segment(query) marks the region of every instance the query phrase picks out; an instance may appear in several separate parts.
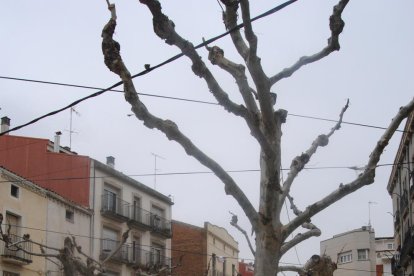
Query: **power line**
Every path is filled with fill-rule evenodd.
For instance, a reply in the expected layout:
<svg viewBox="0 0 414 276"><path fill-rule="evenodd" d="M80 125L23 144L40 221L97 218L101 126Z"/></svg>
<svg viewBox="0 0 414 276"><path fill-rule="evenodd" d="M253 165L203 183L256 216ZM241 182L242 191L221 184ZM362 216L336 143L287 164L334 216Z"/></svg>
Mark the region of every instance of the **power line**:
<svg viewBox="0 0 414 276"><path fill-rule="evenodd" d="M57 114L78 104L88 99L96 97L122 84L124 82L120 81L107 88L94 93L90 95L77 100L66 106L36 118L24 124L17 126L6 131L0 133L0 136L4 135L7 133L17 130L35 123L43 119ZM152 67L149 67L142 71L134 75L132 75L131 79L134 79L135 77L142 76L169 63L170 63L184 56L184 54L180 53ZM244 27L244 23L240 23L222 34L204 41L196 46L194 46L194 49L198 49L211 43L221 38L226 36L232 32L240 29ZM268 16L284 8L297 1L298 0L289 0L249 20L250 23L264 17Z"/></svg>
<svg viewBox="0 0 414 276"><path fill-rule="evenodd" d="M76 88L81 88L93 90L103 90L103 88L96 87L92 86L83 85L49 81L41 80L3 76L0 76L0 79L4 79L11 80L27 82L39 83L43 84L52 85L62 86ZM153 97L170 100L174 100L195 103L220 106L215 102L177 97L173 97L169 96L159 95L151 93L138 93L138 95L150 97ZM322 121L333 122L337 123L337 120L320 117L290 113L288 113L288 116L317 120ZM352 125L357 126L378 129L385 130L388 128L384 127L367 124L351 122L347 121L343 121L342 124ZM114 89L110 89L106 91L122 93L125 91ZM410 133L410 131L401 130L397 129L396 132L405 132Z"/></svg>
<svg viewBox="0 0 414 276"><path fill-rule="evenodd" d="M93 179L115 178L118 176L91 176L87 177L72 177L54 178L50 178L34 179L31 177L26 178L23 180L8 180L0 181L0 183L18 183L26 181L68 181L72 180ZM189 171L187 172L175 172L157 173L156 176L163 176L186 175L212 174L215 172L210 171ZM303 170L316 170L339 169L358 170L362 170L365 168L359 168L355 166L323 166L319 167L304 167ZM242 169L240 170L226 170L227 173L239 173L256 172L260 172L260 169ZM379 164L376 166L377 168L382 167L395 166L409 164L413 164L414 162L404 162L400 163L389 163ZM154 176L154 173L146 173L144 174L124 174L125 176L130 177L147 177ZM281 171L287 171L291 169L286 168L282 168ZM65 171L64 169L59 172Z"/></svg>

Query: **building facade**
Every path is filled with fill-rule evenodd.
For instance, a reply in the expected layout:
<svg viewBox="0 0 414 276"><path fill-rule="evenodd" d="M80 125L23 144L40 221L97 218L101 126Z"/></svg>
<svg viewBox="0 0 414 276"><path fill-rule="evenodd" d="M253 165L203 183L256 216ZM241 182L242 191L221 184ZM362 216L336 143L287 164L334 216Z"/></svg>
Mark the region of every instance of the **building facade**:
<svg viewBox="0 0 414 276"><path fill-rule="evenodd" d="M73 235L77 237L77 241L81 244L84 252L86 253L90 252L89 243L83 239L89 239L90 231L91 214L90 210L79 206L68 200L25 179L20 177L4 168L0 168L0 212L4 218L2 228L3 232L7 233L10 224L10 235L12 243L19 242L24 250L15 250L15 247L6 248L4 242L0 242L0 249L1 255L0 270L3 275L11 276L26 275L62 275L61 270L54 262L50 261L45 258L32 256L30 253L41 253L40 247L29 242L24 242L23 235L29 235L31 240L45 244L46 253L55 254L58 252L48 249L48 247L59 248L63 248L63 239L67 236Z"/></svg>
<svg viewBox="0 0 414 276"><path fill-rule="evenodd" d="M7 135L0 136L0 165L20 175L38 185L72 202L77 206L89 209L91 213L89 222L83 221L89 228L89 232L82 241L83 251L89 254L97 260L103 260L115 249L120 242L122 235L127 229L131 229L128 239L121 249L107 264L108 270L107 275L132 275L137 268L160 267L169 266L171 262L171 207L173 203L170 198L123 174L115 169L115 161L113 157L108 157L105 164L86 156L79 155L68 148L60 146L60 133L57 132L53 142L45 139ZM1 128L6 131L11 121L7 118L2 118ZM48 217L58 216L56 209L49 206ZM75 221L70 227L76 230L80 222ZM55 237L50 236L50 242L56 241ZM68 216L72 214L65 211Z"/></svg>
<svg viewBox="0 0 414 276"><path fill-rule="evenodd" d="M223 228L212 224L208 222L204 222L204 227L199 227L182 222L177 221L173 221L172 226L173 231L172 244L172 252L174 260L178 260L183 255L181 265L174 270L175 275L196 276L202 275L217 276L236 276L238 269L238 244L230 234Z"/></svg>
<svg viewBox="0 0 414 276"><path fill-rule="evenodd" d="M394 236L397 252L394 261L393 271L394 275L413 275L414 267L413 255L414 251L413 210L414 186L414 141L413 137L414 133L414 112L407 119L405 127L395 159L393 168L391 172L388 184L387 189L392 199L394 223Z"/></svg>
<svg viewBox="0 0 414 276"><path fill-rule="evenodd" d="M334 273L335 276L344 276L348 275L361 276L368 276L366 275L375 276L376 274L376 256L375 231L369 226L364 226L360 228L340 234L334 235L332 239L325 240L320 243L320 255L327 254L333 261L337 263L337 269Z"/></svg>
<svg viewBox="0 0 414 276"><path fill-rule="evenodd" d="M395 252L394 237L376 237L375 239L376 255L376 268L377 276L390 275L392 275L392 261L395 254Z"/></svg>

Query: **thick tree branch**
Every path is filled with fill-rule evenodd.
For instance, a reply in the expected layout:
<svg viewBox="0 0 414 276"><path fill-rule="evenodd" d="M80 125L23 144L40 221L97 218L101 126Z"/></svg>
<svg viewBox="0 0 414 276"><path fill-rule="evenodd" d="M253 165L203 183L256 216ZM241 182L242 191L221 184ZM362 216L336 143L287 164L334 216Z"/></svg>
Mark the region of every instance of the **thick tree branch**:
<svg viewBox="0 0 414 276"><path fill-rule="evenodd" d="M310 229L310 230L303 233L300 233L298 234L292 239L287 242L285 242L281 248L280 253L281 257L282 256L288 251L295 246L303 241L308 239L312 237L316 237L321 235L321 230L315 227L316 228Z"/></svg>
<svg viewBox="0 0 414 276"><path fill-rule="evenodd" d="M405 106L400 108L400 109L382 136L379 140L371 153L367 164L364 171L353 181L345 185L341 184L339 188L320 200L310 205L299 215L288 224L284 228L285 237L294 231L299 226L303 223L308 221L311 217L318 213L347 195L366 185L372 184L374 181L376 168L383 152L395 132L402 121L410 115L414 110L414 98Z"/></svg>
<svg viewBox="0 0 414 276"><path fill-rule="evenodd" d="M342 109L338 121L335 125L330 131L330 132L324 135L319 135L313 142L309 149L304 153L294 158L291 164L289 173L286 179L283 184L283 192L280 196L281 198L279 202L279 209L283 206L284 201L286 197L289 193L294 180L297 176L303 169L313 155L319 147L323 147L329 144L329 139L335 132L335 131L340 129L342 123L343 117L349 105L349 98L346 104Z"/></svg>
<svg viewBox="0 0 414 276"><path fill-rule="evenodd" d="M214 65L218 65L222 69L231 74L236 81L240 92L243 98L245 103L248 110L254 113L258 113L258 109L255 101L252 94L250 86L249 86L245 72L245 68L242 64L237 64L227 59L224 55L224 51L217 46L210 47L206 46L206 48L209 52L209 58L210 62Z"/></svg>
<svg viewBox="0 0 414 276"><path fill-rule="evenodd" d="M116 24L116 22L112 17L102 31L103 42L102 43L102 48L105 58L105 63L111 71L119 75L124 83L125 97L130 104L133 112L138 119L143 121L144 125L151 129L156 128L165 134L168 139L175 141L181 145L188 155L192 156L205 166L213 171L216 175L225 185L225 190L226 194L232 195L242 208L254 228L257 225L258 215L254 207L243 192L231 177L220 165L210 158L193 144L191 140L180 131L175 123L169 120L163 120L151 114L140 100L137 93L130 74L122 60L121 56L119 52L120 48L118 43L112 39ZM159 3L155 1L141 1L147 3L151 10ZM155 16L154 21L157 20Z"/></svg>
<svg viewBox="0 0 414 276"><path fill-rule="evenodd" d="M141 0L139 1L147 6L153 15L153 22L154 32L169 45L174 45L180 49L184 55L188 57L192 62L192 69L195 75L205 80L210 90L220 105L224 107L228 111L236 115L248 119L248 114L246 108L231 101L228 96L220 86L201 58L196 51L192 43L182 38L175 30L175 24L162 12L161 5L158 0Z"/></svg>
<svg viewBox="0 0 414 276"><path fill-rule="evenodd" d="M221 0L222 3L226 5L226 11L223 15L223 19L226 29L234 29L237 25L237 20L238 16L237 11L239 7L239 2L236 0ZM240 32L240 29L235 29L230 33L234 46L235 44L236 49L243 59L247 62L249 49L244 40Z"/></svg>
<svg viewBox="0 0 414 276"><path fill-rule="evenodd" d="M289 77L303 66L317 61L340 49L339 36L343 29L345 24L341 17L342 13L349 1L350 0L340 0L338 4L333 8L333 13L330 18L330 24L331 36L328 40L328 45L323 49L319 52L313 55L309 56L303 56L294 64L291 67L283 69L282 71L275 75L270 78L271 87L273 85L282 79Z"/></svg>
<svg viewBox="0 0 414 276"><path fill-rule="evenodd" d="M249 1L247 0L240 0L240 4L242 13L242 17L244 25L245 34L246 38L249 43L250 47L249 52L249 58L255 57L256 59L258 41L257 40L257 36L254 34L251 21L250 10Z"/></svg>

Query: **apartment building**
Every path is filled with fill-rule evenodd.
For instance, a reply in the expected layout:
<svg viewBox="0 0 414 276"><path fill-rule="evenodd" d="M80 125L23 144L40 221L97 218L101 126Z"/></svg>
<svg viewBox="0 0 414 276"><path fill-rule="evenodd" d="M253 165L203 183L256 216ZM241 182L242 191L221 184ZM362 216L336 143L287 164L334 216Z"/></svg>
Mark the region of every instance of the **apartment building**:
<svg viewBox="0 0 414 276"><path fill-rule="evenodd" d="M109 155L106 163L102 163L90 157L79 155L68 148L60 146L60 133L57 132L53 142L45 139L7 135L0 136L0 165L13 171L42 187L48 189L80 206L91 210L89 239L84 243L89 250L91 256L98 260L102 260L109 256L119 243L122 235L127 229L131 229L128 239L120 251L107 262L108 271L106 275L130 275L138 268L153 268L169 266L171 262L171 209L173 203L170 198L127 176L115 169L115 159ZM2 118L2 129L6 131L11 121L7 118ZM52 214L55 210L49 210Z"/></svg>
<svg viewBox="0 0 414 276"><path fill-rule="evenodd" d="M387 189L392 199L394 223L394 236L397 252L394 258L393 275L413 275L414 268L414 263L413 259L414 253L414 239L413 216L414 180L414 141L413 137L414 133L414 112L407 119L404 130L394 162L394 165L388 182Z"/></svg>
<svg viewBox="0 0 414 276"><path fill-rule="evenodd" d="M173 233L172 242L172 249L173 259L178 260L183 255L181 266L176 268L174 271L176 275L197 276L201 275L216 276L236 276L238 268L238 242L223 228L212 224L208 222L204 222L204 227L200 227L174 220L172 224Z"/></svg>
<svg viewBox="0 0 414 276"><path fill-rule="evenodd" d="M63 248L63 240L66 236L75 235L79 243L83 245L83 251L86 253L90 252L90 248L85 240L89 239L90 231L91 212L88 209L78 206L72 202L21 177L4 168L0 167L0 212L4 217L2 228L3 232L7 234L10 224L10 231L11 243L19 243L23 250L18 250L14 247L5 248L5 242L0 242L0 269L1 275L11 276L30 275L61 275L61 269L53 262L41 257L32 256L30 253L41 253L40 247L29 242L24 241L23 236L28 234L31 240L44 244L46 247ZM58 252L46 249L46 253L56 254Z"/></svg>
<svg viewBox="0 0 414 276"><path fill-rule="evenodd" d="M344 276L348 275L361 276L368 276L366 275L375 276L376 274L376 264L375 231L369 226L363 226L363 227L333 236L332 238L325 240L320 243L320 254L327 254L333 261L337 263L337 269L334 273L335 276Z"/></svg>

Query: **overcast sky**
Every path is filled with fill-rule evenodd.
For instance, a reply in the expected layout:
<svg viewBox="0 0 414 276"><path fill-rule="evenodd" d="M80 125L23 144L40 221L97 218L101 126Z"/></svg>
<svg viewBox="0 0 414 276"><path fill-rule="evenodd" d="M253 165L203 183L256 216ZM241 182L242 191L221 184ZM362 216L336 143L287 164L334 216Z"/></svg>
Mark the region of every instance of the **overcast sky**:
<svg viewBox="0 0 414 276"><path fill-rule="evenodd" d="M336 119L347 98L351 99L350 107L344 117L345 121L386 127L400 107L413 98L414 31L413 0L351 0L343 15L346 25L340 37L341 49L319 62L302 68L290 78L282 81L272 89L278 95L277 106L293 114ZM1 29L1 76L67 83L100 87L107 87L120 80L104 66L101 50L101 30L110 17L105 0L86 1L39 0L3 0L2 4ZM179 172L203 172L208 171L189 156L176 144L167 140L163 134L146 128L137 119L128 116L130 110L121 93L109 92L75 106L79 115L73 115L72 150L104 162L109 154L116 158L116 168L128 175L154 174L154 153L163 157L157 159L157 174ZM174 120L199 148L216 160L227 170L258 170L259 149L244 123L218 106L143 96L143 101L155 115ZM301 0L279 12L254 23L254 28L259 40L259 53L266 73L271 76L294 62L301 56L315 53L324 47L329 36L329 17L336 0ZM224 227L239 241L241 258L252 258L243 236L231 228L229 211L238 214L241 226L250 229L248 221L234 199L224 194L223 184L211 174L156 176L137 176L133 178L174 198L173 218L199 226L205 221ZM380 167L374 184L360 190L317 215L313 221L323 232L321 236L307 241L288 254L282 261L296 264L305 262L312 254L319 253L319 242L336 234L369 224L369 204L371 200L371 221L377 236L393 236L392 206L386 187L391 167ZM120 44L124 60L132 74L142 71L145 64L155 65L178 53L177 49L162 42L152 31L152 18L148 10L137 1L116 1L118 21L115 38ZM95 91L90 90L0 79L0 116L10 116L13 126L23 124L36 117L62 107ZM215 102L203 81L192 74L189 60L182 58L135 80L136 88L142 93ZM383 130L373 128L344 125L333 137L328 147L320 149L309 163L309 167L350 166L363 166ZM222 23L221 9L216 0L202 1L162 0L163 10L175 23L177 32L195 44L226 31ZM351 169L303 170L292 188L292 195L301 209L357 176ZM306 149L317 135L328 132L334 123L289 116L283 128L283 167L288 168L292 159ZM70 111L65 111L11 134L52 139L55 131L63 131L62 144L69 145ZM259 172L245 172L231 174L254 204L258 204ZM234 82L227 74L208 64L232 100L242 103ZM215 43L224 50L227 57L237 62L242 62L227 36ZM401 136L397 133L379 163L392 163ZM252 15L257 15L283 2L258 0L252 3ZM207 51L201 48L199 53L207 63ZM284 222L290 218L284 213Z"/></svg>

